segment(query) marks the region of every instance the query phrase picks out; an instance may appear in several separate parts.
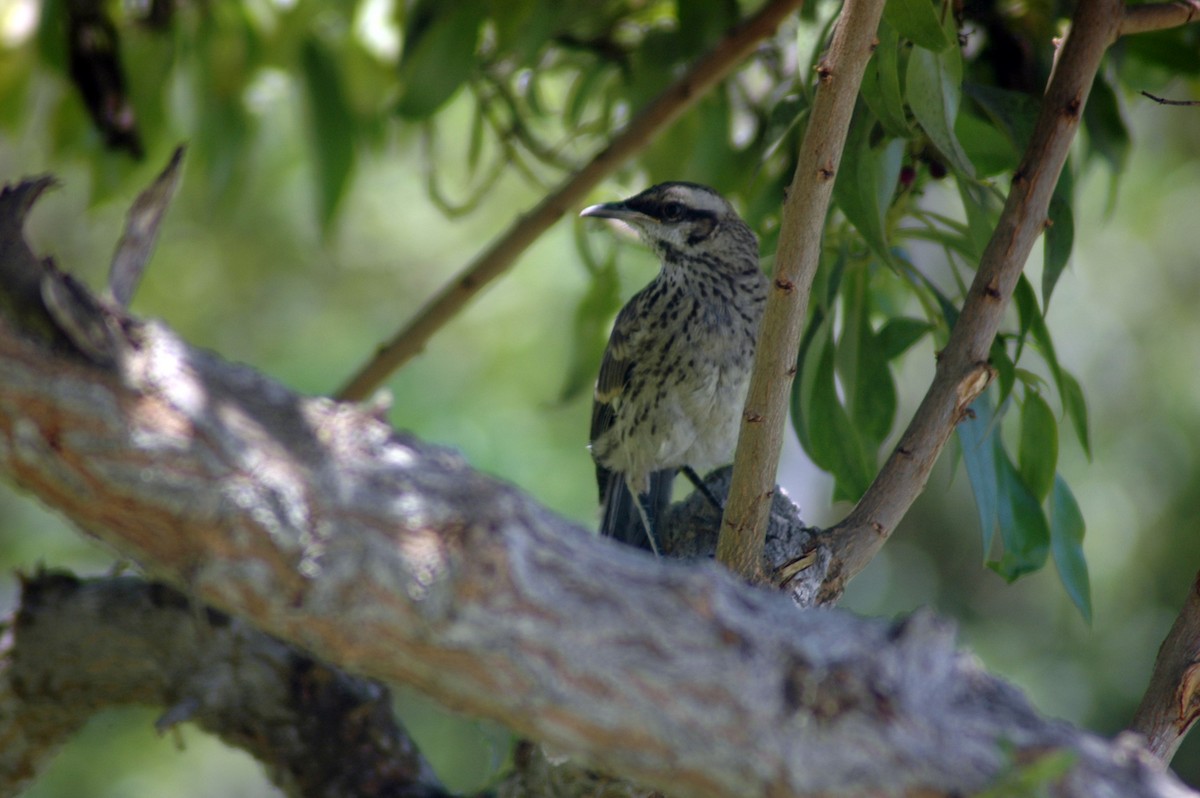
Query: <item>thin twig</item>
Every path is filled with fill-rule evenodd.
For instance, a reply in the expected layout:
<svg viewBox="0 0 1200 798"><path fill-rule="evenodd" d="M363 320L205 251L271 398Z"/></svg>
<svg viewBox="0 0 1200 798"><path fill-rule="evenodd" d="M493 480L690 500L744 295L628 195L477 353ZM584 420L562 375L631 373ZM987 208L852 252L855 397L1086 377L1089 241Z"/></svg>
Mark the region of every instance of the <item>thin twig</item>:
<svg viewBox="0 0 1200 798"><path fill-rule="evenodd" d="M1124 16L1121 0L1082 0L1077 6L1070 31L1049 84L1031 140L1016 173L1002 214L984 253L959 318L938 360L934 380L900 441L872 485L845 519L830 531L835 561L842 560L842 572L831 574L825 585L828 593L837 596L850 578L859 572L879 550L923 488L936 459L971 402L990 382L989 350L1028 255L1046 223L1050 197L1064 165L1097 69Z"/></svg>
<svg viewBox="0 0 1200 798"><path fill-rule="evenodd" d="M337 393L340 399L361 400L382 383L389 374L423 349L427 341L487 284L503 273L528 246L606 177L642 148L732 71L761 40L772 34L785 18L801 5L802 0L773 0L733 30L682 76L647 105L637 117L584 167L568 179L513 225L435 296L407 326L381 347Z"/></svg>
<svg viewBox="0 0 1200 798"><path fill-rule="evenodd" d="M787 414L787 400L796 370L796 356L820 254L822 231L863 73L872 52L884 3L880 0L847 0L835 29L828 57L814 70L820 79L809 123L804 136L794 177L785 199L773 281L761 327L755 363L738 442L733 479L717 550L717 559L744 577L757 579Z"/></svg>
<svg viewBox="0 0 1200 798"><path fill-rule="evenodd" d="M1186 735L1200 716L1200 574L1197 574L1178 616L1158 652L1152 676L1131 725L1131 730L1145 736L1150 751L1169 764Z"/></svg>
<svg viewBox="0 0 1200 798"><path fill-rule="evenodd" d="M1142 95L1162 105L1175 106L1193 106L1200 105L1200 101L1192 100L1174 100L1160 97L1145 91L1140 91Z"/></svg>

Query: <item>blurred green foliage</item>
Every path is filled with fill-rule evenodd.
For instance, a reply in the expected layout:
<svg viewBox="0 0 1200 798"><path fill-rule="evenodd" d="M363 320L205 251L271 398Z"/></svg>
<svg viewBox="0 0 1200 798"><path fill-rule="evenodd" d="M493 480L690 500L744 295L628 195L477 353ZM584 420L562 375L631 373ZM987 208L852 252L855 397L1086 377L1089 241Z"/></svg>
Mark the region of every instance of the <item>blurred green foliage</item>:
<svg viewBox="0 0 1200 798"><path fill-rule="evenodd" d="M127 206L181 140L191 143L184 181L134 310L165 318L191 341L252 364L299 390L328 393L520 211L603 148L610 135L758 4L733 0L399 0L134 3L0 0L0 170L6 178L50 170L66 184L35 211L30 237L68 269L99 285ZM1196 26L1126 39L1115 45L1085 111L1082 140L1055 194L1041 258L1023 278L991 359L999 377L959 431L957 456L943 459L935 484L869 571L853 583L846 602L864 612L893 614L927 602L961 619L968 642L993 666L1023 684L1044 708L1109 733L1129 718L1158 644L1200 558L1191 527L1200 496L1194 314L1196 226L1181 209L1196 207L1197 123L1186 113L1136 101L1134 91L1194 90ZM933 354L945 341L1033 124L1068 4L1057 0L943 2L890 0L839 174L791 406L797 440L825 477L786 461L782 479L818 523L837 517L829 502L857 499L927 385ZM563 223L391 380L396 425L463 450L473 464L520 485L560 512L591 525L595 492L585 446L588 390L614 311L654 270L650 254ZM669 178L708 182L737 203L772 256L781 202L812 102L813 75L838 7L818 0L615 175L605 200ZM145 160L110 151L71 79L67 26L81 8L111 17ZM502 732L439 714L415 698L403 699L404 715L453 788L481 785L504 759ZM21 498L0 497L0 555L11 568L44 562L98 572L111 558ZM114 757L116 776L80 768L46 778L31 795L162 792ZM74 756L110 760L95 739L79 741ZM1176 765L1200 776L1200 755L1184 750ZM143 733L144 716L98 719ZM203 778L171 792L203 795ZM1040 570L1016 589L1003 582ZM981 560L1004 579L985 579Z"/></svg>

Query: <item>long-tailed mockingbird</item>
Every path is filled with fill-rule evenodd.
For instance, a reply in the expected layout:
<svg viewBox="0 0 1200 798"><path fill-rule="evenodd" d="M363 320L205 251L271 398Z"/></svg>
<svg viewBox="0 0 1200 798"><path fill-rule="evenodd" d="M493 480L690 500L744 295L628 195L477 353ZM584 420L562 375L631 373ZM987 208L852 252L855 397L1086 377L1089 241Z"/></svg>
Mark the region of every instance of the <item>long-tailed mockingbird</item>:
<svg viewBox="0 0 1200 798"><path fill-rule="evenodd" d="M631 226L662 261L657 278L631 298L617 316L596 383L590 438L603 512L601 534L657 552L656 523L670 501L673 478L680 468L698 483L694 473L732 461L768 283L760 267L757 238L725 199L710 188L692 183L673 182L656 185L627 200L588 207L580 215L618 219Z"/></svg>

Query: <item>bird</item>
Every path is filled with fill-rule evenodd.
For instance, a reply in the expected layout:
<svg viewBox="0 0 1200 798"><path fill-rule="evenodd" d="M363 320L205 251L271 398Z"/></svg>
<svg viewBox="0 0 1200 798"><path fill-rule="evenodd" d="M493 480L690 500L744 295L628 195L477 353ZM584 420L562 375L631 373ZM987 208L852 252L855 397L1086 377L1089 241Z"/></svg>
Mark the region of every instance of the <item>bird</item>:
<svg viewBox="0 0 1200 798"><path fill-rule="evenodd" d="M619 312L603 355L595 388L590 433L590 451L595 464L602 513L600 534L658 554L657 526L671 500L674 477L680 469L717 505L695 473L732 462L753 361L758 330L768 291L768 279L760 266L758 238L726 199L710 187L691 182L667 182L653 186L625 200L589 206L579 215L618 220L631 227L660 260L658 276L630 299Z"/></svg>

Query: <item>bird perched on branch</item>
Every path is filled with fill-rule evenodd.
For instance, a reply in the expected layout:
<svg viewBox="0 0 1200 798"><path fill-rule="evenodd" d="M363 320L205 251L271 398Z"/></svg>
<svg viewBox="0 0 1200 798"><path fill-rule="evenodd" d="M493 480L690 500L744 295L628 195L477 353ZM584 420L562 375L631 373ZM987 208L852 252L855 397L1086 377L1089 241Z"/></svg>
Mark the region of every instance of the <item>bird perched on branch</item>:
<svg viewBox="0 0 1200 798"><path fill-rule="evenodd" d="M632 297L619 313L605 351L595 391L590 439L603 511L600 533L657 553L656 524L670 501L674 476L680 468L701 488L696 472L727 463L733 459L768 282L760 267L757 237L724 198L706 186L673 181L657 185L627 200L587 207L580 216L617 219L631 226L662 261L656 279Z"/></svg>

